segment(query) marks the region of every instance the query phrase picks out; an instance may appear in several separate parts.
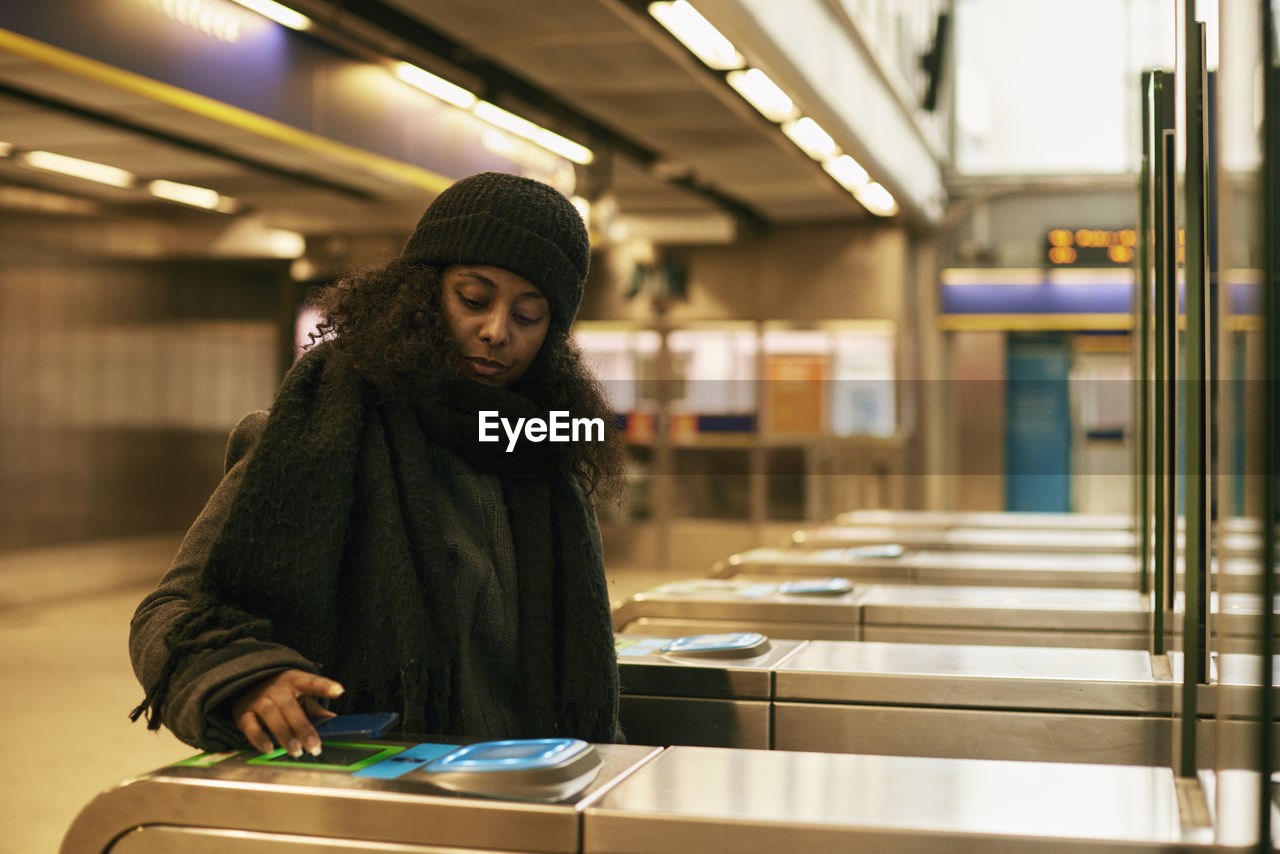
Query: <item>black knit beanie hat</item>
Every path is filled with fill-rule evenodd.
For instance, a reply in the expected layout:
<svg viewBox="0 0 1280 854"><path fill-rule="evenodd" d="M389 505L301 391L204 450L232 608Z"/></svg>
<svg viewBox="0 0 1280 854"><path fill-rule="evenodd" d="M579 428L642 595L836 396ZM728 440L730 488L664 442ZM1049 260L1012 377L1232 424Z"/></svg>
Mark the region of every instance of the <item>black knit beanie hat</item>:
<svg viewBox="0 0 1280 854"><path fill-rule="evenodd" d="M542 182L505 173L483 172L459 180L445 190L429 205L403 249L402 258L442 267L452 264L478 264L494 266L519 275L538 288L551 306L551 327L567 330L577 312L589 266L590 251L587 230L578 211L563 194Z"/></svg>

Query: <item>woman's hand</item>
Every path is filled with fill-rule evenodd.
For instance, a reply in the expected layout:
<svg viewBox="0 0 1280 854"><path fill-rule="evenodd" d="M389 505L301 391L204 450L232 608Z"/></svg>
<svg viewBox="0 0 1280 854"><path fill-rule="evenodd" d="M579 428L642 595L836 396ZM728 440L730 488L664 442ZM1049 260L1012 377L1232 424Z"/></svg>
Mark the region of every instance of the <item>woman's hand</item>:
<svg viewBox="0 0 1280 854"><path fill-rule="evenodd" d="M293 757L300 757L304 747L313 757L321 753L321 741L310 719L328 719L336 715L320 705L316 697L336 698L344 692L343 687L336 681L298 669L290 669L272 675L252 684L234 697L231 704L231 718L253 746L264 754L275 749L271 737Z"/></svg>

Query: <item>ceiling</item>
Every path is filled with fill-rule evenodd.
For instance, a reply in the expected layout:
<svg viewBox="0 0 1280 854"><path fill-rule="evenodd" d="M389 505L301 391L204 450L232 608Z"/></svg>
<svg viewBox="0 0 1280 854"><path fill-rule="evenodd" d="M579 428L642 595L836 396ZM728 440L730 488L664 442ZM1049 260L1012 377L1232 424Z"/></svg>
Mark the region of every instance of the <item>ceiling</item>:
<svg viewBox="0 0 1280 854"><path fill-rule="evenodd" d="M821 221L865 221L869 215L814 163L678 44L632 0L332 0L300 0L291 4L321 22L322 35L371 53L408 59L477 89L499 104L592 146L599 157L589 176L611 188L623 216L662 218L725 217L778 224ZM358 231L396 231L414 220L431 193L388 174L352 168L349 162L226 124L0 49L0 140L22 150L41 149L110 164L147 177L160 177L217 189L277 226L313 234ZM167 207L135 190L121 190L39 172L0 157L0 183L87 199L106 206Z"/></svg>

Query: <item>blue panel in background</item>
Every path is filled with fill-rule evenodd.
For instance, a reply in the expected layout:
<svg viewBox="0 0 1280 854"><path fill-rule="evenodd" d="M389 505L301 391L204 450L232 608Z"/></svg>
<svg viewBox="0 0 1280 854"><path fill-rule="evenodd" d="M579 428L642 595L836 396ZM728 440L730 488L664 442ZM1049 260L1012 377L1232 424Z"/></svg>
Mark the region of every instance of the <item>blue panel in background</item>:
<svg viewBox="0 0 1280 854"><path fill-rule="evenodd" d="M1070 361L1067 339L1064 335L1047 334L1032 336L1010 335L1007 354L1006 435L1006 509L1012 511L1069 512L1071 508L1070 482L1071 462L1071 423L1068 380Z"/></svg>

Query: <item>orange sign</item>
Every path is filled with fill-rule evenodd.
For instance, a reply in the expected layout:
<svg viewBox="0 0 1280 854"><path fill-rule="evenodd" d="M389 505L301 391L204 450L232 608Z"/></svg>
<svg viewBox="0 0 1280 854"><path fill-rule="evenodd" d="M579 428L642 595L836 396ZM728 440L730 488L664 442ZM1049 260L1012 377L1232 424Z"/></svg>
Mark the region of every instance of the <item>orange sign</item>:
<svg viewBox="0 0 1280 854"><path fill-rule="evenodd" d="M773 354L765 358L764 432L773 434L802 435L822 435L825 426L824 385L827 375L828 357L821 355L799 354Z"/></svg>

